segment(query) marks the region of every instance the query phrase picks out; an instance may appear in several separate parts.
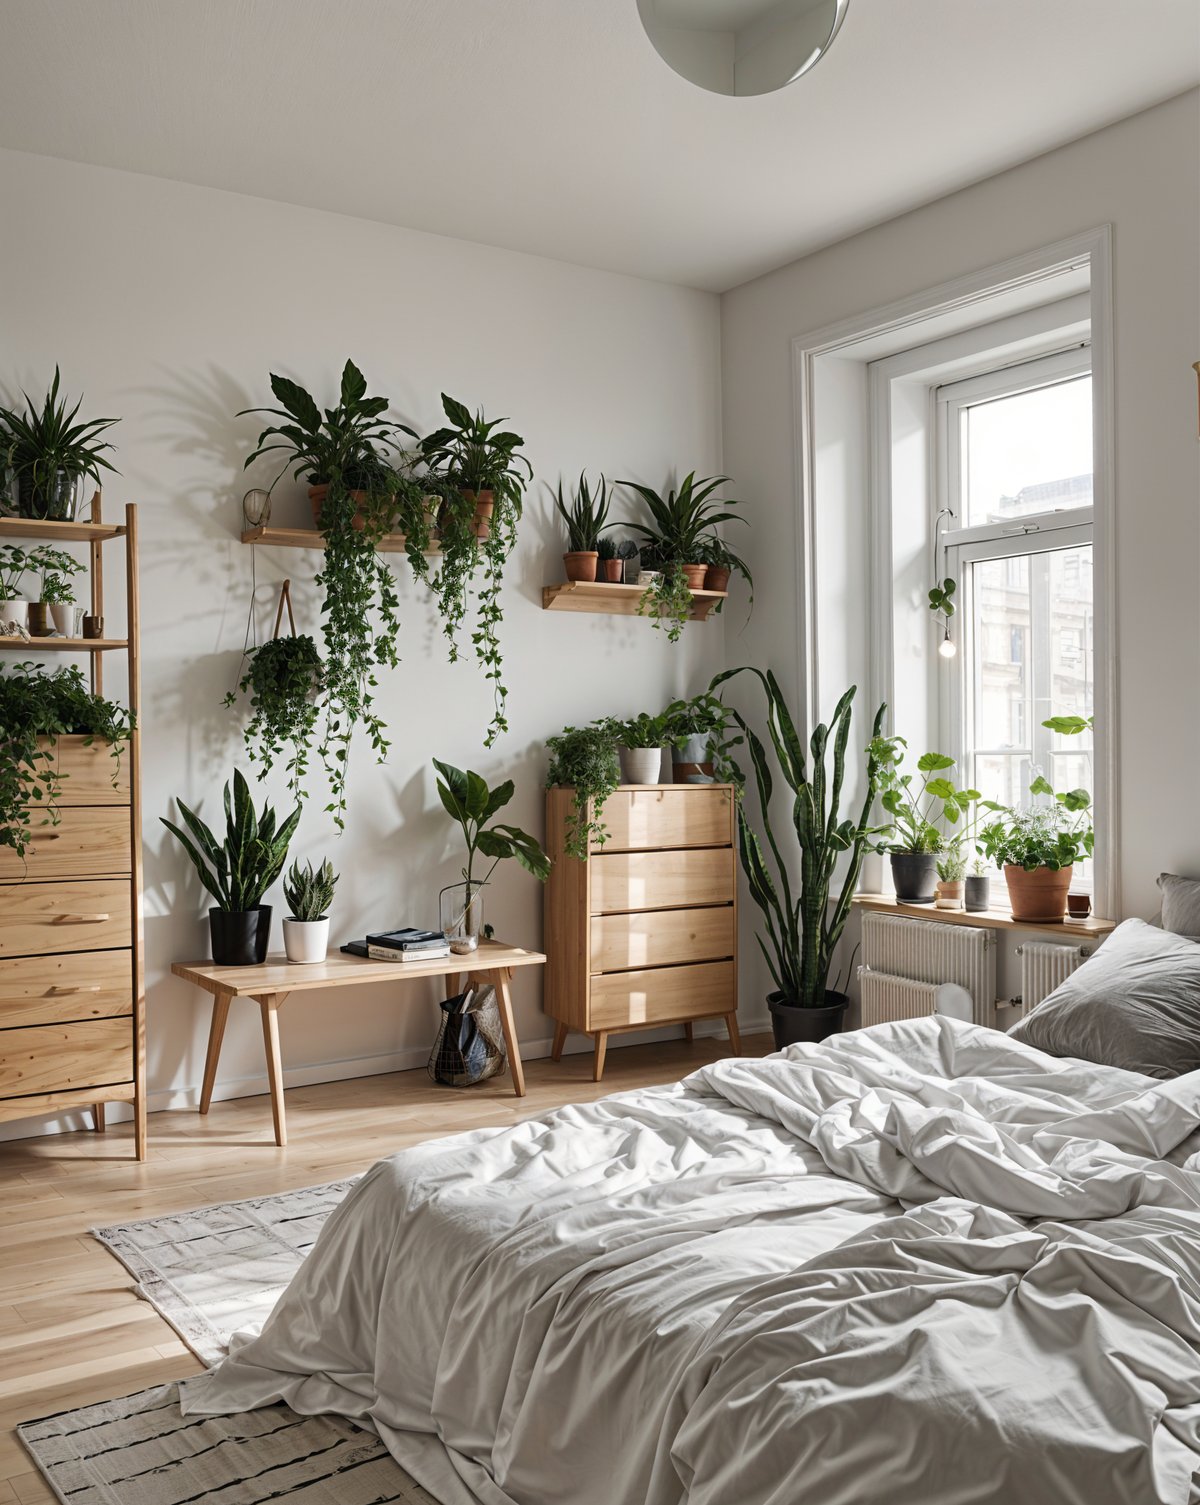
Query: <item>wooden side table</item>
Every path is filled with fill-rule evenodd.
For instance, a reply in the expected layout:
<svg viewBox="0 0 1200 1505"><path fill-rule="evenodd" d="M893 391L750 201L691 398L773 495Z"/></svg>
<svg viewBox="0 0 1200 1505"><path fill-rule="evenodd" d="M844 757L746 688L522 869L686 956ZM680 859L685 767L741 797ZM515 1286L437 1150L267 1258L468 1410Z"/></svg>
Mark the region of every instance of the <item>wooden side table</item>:
<svg viewBox="0 0 1200 1505"><path fill-rule="evenodd" d="M246 967L220 966L207 962L173 964L172 973L214 995L212 1015L199 1112L208 1114L229 1008L234 997L250 997L260 1004L276 1143L281 1147L287 1143L278 1017L282 1004L294 992L435 977L465 978L469 984L494 985L516 1097L523 1097L526 1092L509 986L514 968L545 964L545 955L495 941L483 941L474 953L406 963L381 962L335 952L318 964L290 964L282 954L272 954L263 965Z"/></svg>

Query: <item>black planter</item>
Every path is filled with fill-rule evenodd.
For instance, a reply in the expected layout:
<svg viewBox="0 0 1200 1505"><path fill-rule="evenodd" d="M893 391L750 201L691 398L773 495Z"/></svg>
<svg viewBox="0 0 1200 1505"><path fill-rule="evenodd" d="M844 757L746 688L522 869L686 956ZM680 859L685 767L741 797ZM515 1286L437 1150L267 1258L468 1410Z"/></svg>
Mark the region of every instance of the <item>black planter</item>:
<svg viewBox="0 0 1200 1505"><path fill-rule="evenodd" d="M892 877L897 900L905 903L932 904L936 898L937 867L936 854L928 853L892 852L890 856Z"/></svg>
<svg viewBox="0 0 1200 1505"><path fill-rule="evenodd" d="M803 1007L785 1002L780 992L769 994L767 1000L772 1019L772 1025L776 1050L794 1043L817 1043L842 1030L849 998L843 994L826 989L826 1005L821 1007Z"/></svg>
<svg viewBox="0 0 1200 1505"><path fill-rule="evenodd" d="M212 907L209 912L212 961L218 965L241 966L258 965L264 961L268 951L271 925L272 909L265 905L246 912L228 912Z"/></svg>
<svg viewBox="0 0 1200 1505"><path fill-rule="evenodd" d="M990 875L967 875L965 879L965 911L970 912L983 912L988 910L990 905Z"/></svg>

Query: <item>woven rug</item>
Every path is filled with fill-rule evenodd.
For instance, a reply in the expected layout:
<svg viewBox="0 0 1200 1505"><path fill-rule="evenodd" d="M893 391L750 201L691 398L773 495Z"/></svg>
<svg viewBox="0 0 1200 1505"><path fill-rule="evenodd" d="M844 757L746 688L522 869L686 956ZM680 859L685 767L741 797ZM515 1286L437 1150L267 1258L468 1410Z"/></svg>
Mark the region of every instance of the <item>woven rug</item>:
<svg viewBox="0 0 1200 1505"><path fill-rule="evenodd" d="M398 1464L376 1437L337 1417L300 1417L283 1405L223 1418L183 1418L175 1386L169 1384L24 1424L17 1433L58 1499L68 1505L256 1505L277 1500L302 1505L438 1505ZM316 1238L324 1221L354 1184L352 1180L93 1230L94 1235L128 1268L140 1291L204 1363L212 1364L225 1353L230 1332L260 1327Z"/></svg>

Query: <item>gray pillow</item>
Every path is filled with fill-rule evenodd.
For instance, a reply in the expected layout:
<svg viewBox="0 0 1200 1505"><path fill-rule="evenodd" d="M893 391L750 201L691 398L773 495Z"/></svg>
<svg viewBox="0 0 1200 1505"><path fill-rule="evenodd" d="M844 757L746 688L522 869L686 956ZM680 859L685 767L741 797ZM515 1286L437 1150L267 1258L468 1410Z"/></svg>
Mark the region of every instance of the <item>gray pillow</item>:
<svg viewBox="0 0 1200 1505"><path fill-rule="evenodd" d="M1123 922L1085 962L1029 1014L1009 1030L1011 1036L1054 1056L1077 1058L1165 1079L1200 1069L1200 944L1133 919Z"/></svg>
<svg viewBox="0 0 1200 1505"><path fill-rule="evenodd" d="M1192 937L1200 937L1200 881L1171 874L1161 874L1157 880L1162 896L1162 928L1170 933Z"/></svg>

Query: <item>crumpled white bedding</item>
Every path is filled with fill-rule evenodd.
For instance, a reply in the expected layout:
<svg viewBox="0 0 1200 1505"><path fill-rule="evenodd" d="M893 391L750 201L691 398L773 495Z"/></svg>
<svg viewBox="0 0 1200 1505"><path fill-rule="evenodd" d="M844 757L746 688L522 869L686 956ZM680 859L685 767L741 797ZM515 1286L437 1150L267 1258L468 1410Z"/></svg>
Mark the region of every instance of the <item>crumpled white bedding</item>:
<svg viewBox="0 0 1200 1505"><path fill-rule="evenodd" d="M995 1032L937 1017L878 1027L758 1060L723 1060L674 1086L631 1093L407 1150L375 1166L336 1212L259 1335L241 1335L223 1364L183 1386L184 1412L215 1414L283 1400L302 1413L335 1412L375 1428L402 1464L449 1505L975 1505L1195 1505L1200 1490L1200 1072L1168 1082L1045 1055Z"/></svg>

